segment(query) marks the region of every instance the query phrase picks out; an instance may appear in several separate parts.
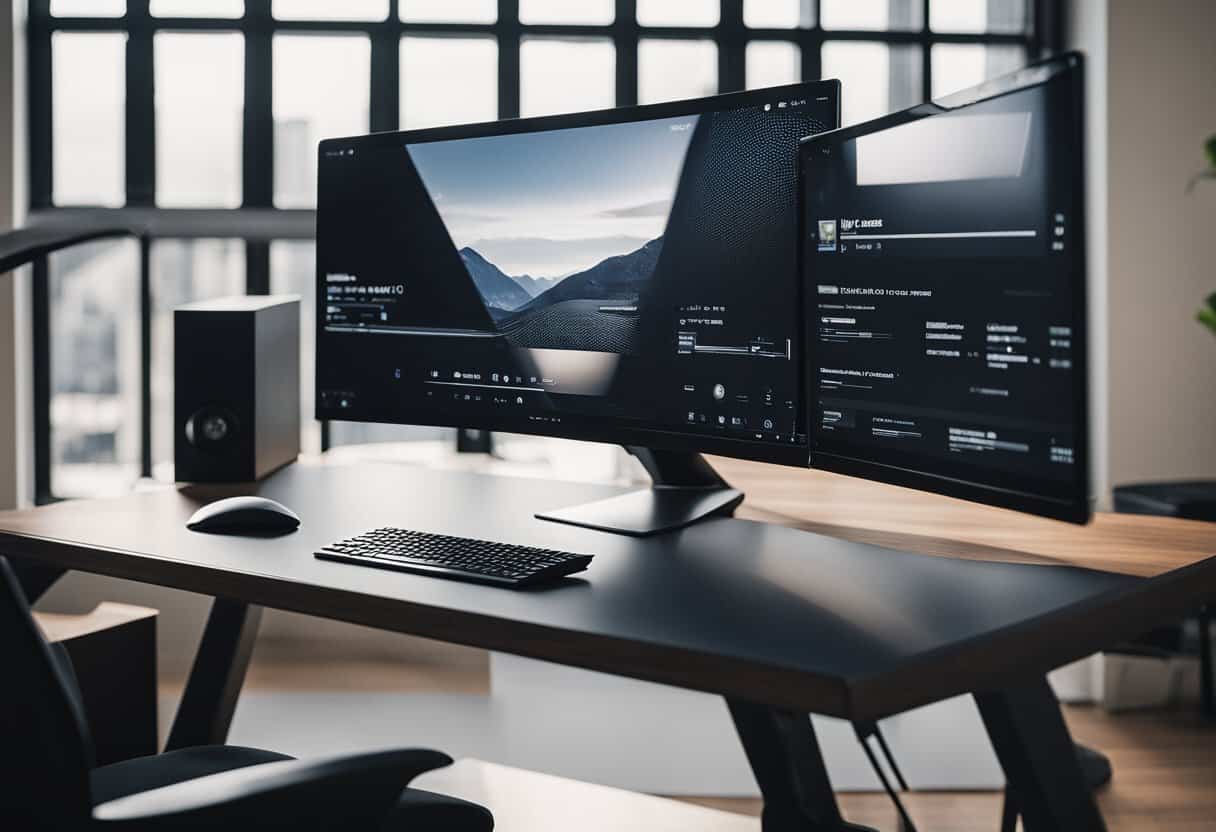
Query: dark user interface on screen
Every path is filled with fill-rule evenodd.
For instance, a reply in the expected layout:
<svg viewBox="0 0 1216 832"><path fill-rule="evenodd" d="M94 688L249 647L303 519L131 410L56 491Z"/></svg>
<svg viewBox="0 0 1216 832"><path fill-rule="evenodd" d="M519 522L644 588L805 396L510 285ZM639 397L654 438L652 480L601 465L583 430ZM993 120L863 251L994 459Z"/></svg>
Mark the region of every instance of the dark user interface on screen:
<svg viewBox="0 0 1216 832"><path fill-rule="evenodd" d="M804 233L812 465L819 453L1051 497L1085 499L1083 392L1083 229L1075 158L1079 129L1070 79L1066 75L1025 89L838 141L812 140L803 145Z"/></svg>
<svg viewBox="0 0 1216 832"><path fill-rule="evenodd" d="M733 109L614 123L414 141L405 136L323 142L319 164L317 410L327 418L453 424L610 437L621 427L805 448L796 209L797 140L837 124L837 95L822 95L828 85L807 85L821 94L788 94Z"/></svg>

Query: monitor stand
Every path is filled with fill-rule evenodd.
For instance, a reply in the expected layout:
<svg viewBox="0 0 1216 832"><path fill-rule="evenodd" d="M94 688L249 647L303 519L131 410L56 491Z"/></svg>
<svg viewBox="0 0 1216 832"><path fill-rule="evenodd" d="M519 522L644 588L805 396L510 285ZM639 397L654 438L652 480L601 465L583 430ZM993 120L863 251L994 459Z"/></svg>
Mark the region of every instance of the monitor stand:
<svg viewBox="0 0 1216 832"><path fill-rule="evenodd" d="M650 488L594 502L536 514L536 518L610 532L638 536L654 535L682 528L711 516L730 516L743 499L743 493L729 486L700 454L657 450L627 445L626 450L638 459L652 478L653 484Z"/></svg>

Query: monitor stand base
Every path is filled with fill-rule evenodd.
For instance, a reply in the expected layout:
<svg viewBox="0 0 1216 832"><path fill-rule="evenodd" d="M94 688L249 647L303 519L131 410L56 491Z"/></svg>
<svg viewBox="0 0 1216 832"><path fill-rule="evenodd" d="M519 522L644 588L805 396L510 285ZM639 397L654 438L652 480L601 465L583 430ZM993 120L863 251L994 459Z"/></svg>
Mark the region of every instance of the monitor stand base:
<svg viewBox="0 0 1216 832"><path fill-rule="evenodd" d="M625 449L640 461L653 480L653 487L598 501L536 514L539 519L632 536L650 536L686 527L711 516L730 516L744 498L744 493L729 486L700 454L663 451L627 445Z"/></svg>

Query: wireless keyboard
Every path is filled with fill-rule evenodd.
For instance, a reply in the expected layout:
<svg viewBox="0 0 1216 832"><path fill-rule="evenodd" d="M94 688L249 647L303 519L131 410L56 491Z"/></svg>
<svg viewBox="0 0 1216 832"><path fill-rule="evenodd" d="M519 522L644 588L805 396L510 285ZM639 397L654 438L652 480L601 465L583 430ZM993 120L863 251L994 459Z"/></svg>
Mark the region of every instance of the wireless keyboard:
<svg viewBox="0 0 1216 832"><path fill-rule="evenodd" d="M419 532L395 528L380 528L330 545L315 553L316 558L513 588L535 585L585 570L592 560L592 556L531 547Z"/></svg>

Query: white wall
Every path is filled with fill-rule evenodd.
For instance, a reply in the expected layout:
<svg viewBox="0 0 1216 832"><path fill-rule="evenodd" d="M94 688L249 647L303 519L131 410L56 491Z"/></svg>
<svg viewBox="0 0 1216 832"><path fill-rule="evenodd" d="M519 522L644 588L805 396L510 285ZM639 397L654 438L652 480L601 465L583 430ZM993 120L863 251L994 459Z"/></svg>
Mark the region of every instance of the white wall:
<svg viewBox="0 0 1216 832"><path fill-rule="evenodd" d="M30 421L26 411L30 398L22 393L28 389L28 275L19 273L0 275L0 508L15 507L28 493L28 467ZM26 201L24 187L24 47L24 1L0 0L0 230L6 230L20 223Z"/></svg>
<svg viewBox="0 0 1216 832"><path fill-rule="evenodd" d="M1194 313L1205 296L1216 289L1216 183L1207 183L1190 196L1184 193L1187 179L1202 166L1202 141L1216 130L1216 4L1207 0L1110 0L1108 7L1108 185L1109 416L1110 432L1109 475L1113 485L1137 480L1216 476L1216 338L1194 321Z"/></svg>
<svg viewBox="0 0 1216 832"><path fill-rule="evenodd" d="M1109 245L1107 212L1108 174L1107 87L1107 0L1078 0L1069 6L1068 32L1070 40L1069 47L1083 51L1086 56L1086 133L1085 156L1086 171L1087 243L1086 251L1089 273L1088 310L1090 325L1089 330L1090 440L1092 488L1100 509L1109 509L1109 422L1107 404L1109 393L1108 332L1108 254Z"/></svg>

